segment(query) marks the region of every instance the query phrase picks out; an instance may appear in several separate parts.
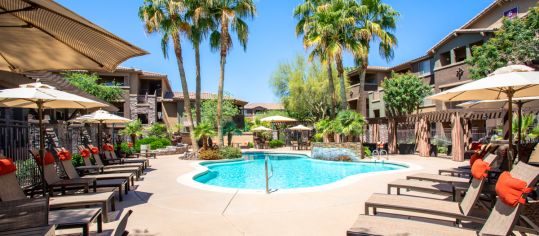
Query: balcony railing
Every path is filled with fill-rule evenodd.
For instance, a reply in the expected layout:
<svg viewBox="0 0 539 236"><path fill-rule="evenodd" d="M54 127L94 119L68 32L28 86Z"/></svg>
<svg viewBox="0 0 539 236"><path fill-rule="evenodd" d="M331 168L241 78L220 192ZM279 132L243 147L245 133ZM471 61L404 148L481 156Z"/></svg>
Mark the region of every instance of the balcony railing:
<svg viewBox="0 0 539 236"><path fill-rule="evenodd" d="M148 102L148 95L138 95L137 98L137 103L140 104L147 104Z"/></svg>

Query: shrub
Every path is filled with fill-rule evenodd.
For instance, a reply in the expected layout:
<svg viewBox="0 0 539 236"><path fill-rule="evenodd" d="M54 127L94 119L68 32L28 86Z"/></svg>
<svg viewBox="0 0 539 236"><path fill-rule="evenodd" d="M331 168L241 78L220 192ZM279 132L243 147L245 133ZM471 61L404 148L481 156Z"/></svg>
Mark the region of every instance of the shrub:
<svg viewBox="0 0 539 236"><path fill-rule="evenodd" d="M284 146L284 142L280 140L271 140L269 143L269 147L272 148L276 148Z"/></svg>
<svg viewBox="0 0 539 236"><path fill-rule="evenodd" d="M166 138L161 138L153 136L152 136L137 140L135 147L136 152L140 152L140 146L143 145L150 145L151 150L153 150L166 147L171 145L171 143L170 139Z"/></svg>
<svg viewBox="0 0 539 236"><path fill-rule="evenodd" d="M130 145L126 142L122 142L120 145L120 149L122 153L124 153L128 155L130 155L134 153L134 149L131 147L128 146Z"/></svg>
<svg viewBox="0 0 539 236"><path fill-rule="evenodd" d="M201 150L199 154L199 159L204 160L219 160L220 158L220 154L219 150L209 149L205 149L207 150Z"/></svg>
<svg viewBox="0 0 539 236"><path fill-rule="evenodd" d="M223 159L231 159L240 158L242 155L241 149L233 147L223 147L219 150L220 156Z"/></svg>
<svg viewBox="0 0 539 236"><path fill-rule="evenodd" d="M448 150L448 148L444 146L438 146L437 148L437 152L440 153L446 154Z"/></svg>
<svg viewBox="0 0 539 236"><path fill-rule="evenodd" d="M147 129L148 135L158 137L165 138L168 136L168 132L167 127L165 124L161 123L155 123L148 127Z"/></svg>
<svg viewBox="0 0 539 236"><path fill-rule="evenodd" d="M79 154L73 154L72 157L72 163L74 167L84 166L84 164L83 157Z"/></svg>
<svg viewBox="0 0 539 236"><path fill-rule="evenodd" d="M370 149L368 148L370 147L364 147L364 152L366 157L371 157L372 155L372 153Z"/></svg>
<svg viewBox="0 0 539 236"><path fill-rule="evenodd" d="M314 142L323 142L324 135L321 133L316 133L313 138Z"/></svg>
<svg viewBox="0 0 539 236"><path fill-rule="evenodd" d="M247 146L249 147L247 148L254 148L254 144L251 142L249 142Z"/></svg>

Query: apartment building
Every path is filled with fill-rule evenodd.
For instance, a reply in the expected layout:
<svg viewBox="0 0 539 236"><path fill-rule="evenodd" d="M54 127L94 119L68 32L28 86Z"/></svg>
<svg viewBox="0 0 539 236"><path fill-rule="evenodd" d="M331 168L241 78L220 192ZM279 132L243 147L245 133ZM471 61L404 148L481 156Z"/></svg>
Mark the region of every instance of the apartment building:
<svg viewBox="0 0 539 236"><path fill-rule="evenodd" d="M252 117L256 115L257 114L270 111L285 111L285 108L283 104L279 103L249 103L245 105L244 109L244 113L243 113L245 117Z"/></svg>

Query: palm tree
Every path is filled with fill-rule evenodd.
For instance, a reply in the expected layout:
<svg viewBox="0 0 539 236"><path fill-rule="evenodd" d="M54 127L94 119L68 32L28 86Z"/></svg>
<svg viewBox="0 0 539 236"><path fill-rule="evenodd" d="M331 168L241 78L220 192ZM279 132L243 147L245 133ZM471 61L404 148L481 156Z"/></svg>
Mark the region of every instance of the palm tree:
<svg viewBox="0 0 539 236"><path fill-rule="evenodd" d="M188 6L187 17L190 21L190 29L187 33L187 37L191 42L193 46L195 53L196 77L195 109L195 113L196 119L197 124L201 122L201 76L200 53L200 46L201 42L205 39L210 31L213 27L213 22L211 18L203 17L196 13L197 9L201 8L202 4L206 4L206 1L198 0L187 0Z"/></svg>
<svg viewBox="0 0 539 236"><path fill-rule="evenodd" d="M345 137L346 138L351 138L363 134L364 129L363 129L366 122L363 116L360 114L356 112L349 110L344 110L340 112L339 112L336 119L339 124L341 128L341 132Z"/></svg>
<svg viewBox="0 0 539 236"><path fill-rule="evenodd" d="M192 141L194 151L198 150L198 146L193 131L194 124L192 115L186 76L184 68L181 43L181 33L188 32L190 27L185 18L186 6L185 2L182 0L144 0L143 4L139 9L139 17L144 23L145 29L147 33L159 33L162 35L161 44L162 50L165 58L168 58L168 48L170 39L171 39L174 47L174 51L177 61L180 77L184 100L184 111L188 120L188 126L190 133L190 137Z"/></svg>
<svg viewBox="0 0 539 236"><path fill-rule="evenodd" d="M208 0L206 4L197 9L197 14L209 17L214 20L217 29L212 32L210 36L210 43L213 50L220 50L220 76L218 88L217 121L219 144L223 145L224 140L222 130L222 113L225 72L226 58L232 46L232 40L230 32L235 32L239 42L245 51L246 49L248 38L248 26L244 19L245 18L253 18L256 13L256 7L253 0Z"/></svg>
<svg viewBox="0 0 539 236"><path fill-rule="evenodd" d="M396 27L396 23L399 13L386 4L382 3L381 0L361 0L359 7L356 25L355 35L359 41L363 43L362 51L358 52L354 52L356 61L356 63L360 65L361 74L360 75L360 98L358 102L358 106L361 114L366 115L366 107L364 103L365 89L364 90L366 72L368 65L368 57L370 49L370 43L376 39L380 42L378 46L380 56L389 61L393 58L394 54L393 50L397 43L396 37L392 32Z"/></svg>
<svg viewBox="0 0 539 236"><path fill-rule="evenodd" d="M126 127L119 132L120 135L129 136L130 136L132 144L135 145L137 136L143 135L142 134L143 128L142 123L140 119L136 119L136 120L130 122L126 124Z"/></svg>
<svg viewBox="0 0 539 236"><path fill-rule="evenodd" d="M223 126L223 133L227 135L227 146L231 146L233 135L241 135L242 133L242 132L236 125L234 121L230 120L229 120L225 122Z"/></svg>
<svg viewBox="0 0 539 236"><path fill-rule="evenodd" d="M211 124L204 122L199 124L195 127L195 128L193 133L197 139L197 140L202 139L203 147L204 151L208 149L208 138L209 138L215 135L215 133L216 133L214 128Z"/></svg>

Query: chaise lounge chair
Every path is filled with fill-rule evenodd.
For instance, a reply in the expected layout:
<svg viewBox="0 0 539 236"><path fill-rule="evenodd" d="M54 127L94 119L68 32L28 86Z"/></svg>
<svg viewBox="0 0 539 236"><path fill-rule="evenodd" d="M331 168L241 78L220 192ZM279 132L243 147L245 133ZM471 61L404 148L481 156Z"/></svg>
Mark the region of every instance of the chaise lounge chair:
<svg viewBox="0 0 539 236"><path fill-rule="evenodd" d="M488 145L484 146L477 152L475 157L473 155L470 161L470 165L464 166L460 166L456 168L439 169L438 173L439 175L446 174L450 174L451 176L464 177L471 177L471 170L470 172L471 165L476 159L481 158L479 159L484 159L485 156L490 153L493 153L498 149L499 145L494 145L490 143ZM490 171L494 173L494 170ZM500 172L501 174L501 171L497 171Z"/></svg>
<svg viewBox="0 0 539 236"><path fill-rule="evenodd" d="M478 179L474 177L470 186L464 198L460 203L441 200L424 198L411 196L377 194L373 194L365 203L365 214L369 215L369 209L372 208L375 215L378 209L389 209L408 212L420 213L435 216L448 217L456 220L457 225L461 220L465 220L482 223L484 219L476 214L473 210L478 200L486 178ZM522 179L534 186L537 182L539 175L539 168L533 167L523 163L519 163L511 172L511 175ZM479 165L478 162L473 165ZM535 173L531 171L536 171Z"/></svg>
<svg viewBox="0 0 539 236"><path fill-rule="evenodd" d="M51 209L60 208L82 208L92 206L97 206L101 207L105 221L109 221L107 215L109 211L115 211L114 192L103 192L101 193L88 193L69 196L49 196L49 206ZM0 169L11 168L11 171L0 171L0 183L2 183L2 187L0 189L0 201L10 201L26 199L27 198L17 179L15 171L16 169L12 161L7 159L2 159L0 162L3 162Z"/></svg>
<svg viewBox="0 0 539 236"><path fill-rule="evenodd" d="M103 164L101 159L98 155L94 155L94 159L97 165L93 165L89 159L89 155L85 154L82 159L83 159L84 166L84 170L89 171L91 175L92 174L109 174L124 173L128 173L135 174L138 181L139 179L142 171L140 167L141 166L135 167L129 167L117 166L121 168L110 168L110 166L101 165ZM87 153L90 152L86 149L83 149L82 148L81 153L85 152ZM57 153L59 153L63 150L55 149ZM76 168L77 170L80 168Z"/></svg>
<svg viewBox="0 0 539 236"><path fill-rule="evenodd" d="M401 189L411 190L420 192L443 195L447 196L451 196L453 201L457 201L460 195L468 189L470 185L469 183L440 183L431 181L427 181L414 179L400 179L388 183L387 194L391 194L391 189L395 188L398 196L401 194ZM497 162L497 156L490 153L485 159L486 162L491 164L491 167L495 167L492 165Z"/></svg>
<svg viewBox="0 0 539 236"><path fill-rule="evenodd" d="M458 236L465 235L508 235L513 231L535 234L539 234L539 229L532 221L525 217L519 215L522 205L510 206L499 199L485 222L483 219L484 224L479 232L475 230L442 225L411 220L399 219L387 217L360 215L351 228L347 231L347 235L353 236L358 235L441 235L439 236L452 235ZM539 176L539 168L522 163L518 163L514 168L510 175L526 182L528 186L535 186ZM522 226L514 226L519 219L532 227L528 228Z"/></svg>
<svg viewBox="0 0 539 236"><path fill-rule="evenodd" d="M528 160L528 164L535 166L539 166L539 144L537 144L531 154L530 153L530 158Z"/></svg>

